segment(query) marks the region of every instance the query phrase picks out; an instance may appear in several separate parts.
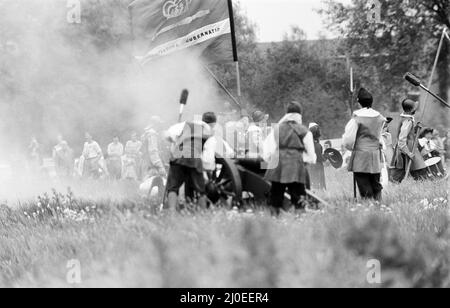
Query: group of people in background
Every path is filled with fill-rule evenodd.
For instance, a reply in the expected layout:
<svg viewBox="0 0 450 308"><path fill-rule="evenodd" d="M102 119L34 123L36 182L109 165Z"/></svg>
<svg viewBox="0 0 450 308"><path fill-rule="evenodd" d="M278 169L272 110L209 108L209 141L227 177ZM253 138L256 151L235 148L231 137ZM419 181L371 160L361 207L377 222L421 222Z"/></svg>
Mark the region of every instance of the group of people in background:
<svg viewBox="0 0 450 308"><path fill-rule="evenodd" d="M271 202L274 208L281 209L286 191L290 194L294 205L298 205L306 194L307 189L327 190L325 166L334 150L330 141L322 143L321 125L314 123L304 126L302 105L292 101L288 106L286 115L274 126L269 125L269 116L262 111L255 111L251 115L234 113L217 115L213 113L204 113L201 123L189 122L179 123L167 131L164 139L171 144L171 149L163 154L162 133L156 126L162 122L155 117L140 138L135 131L124 146L116 135L104 153L98 142L94 140L91 134L86 133L82 154L78 159L74 159L74 152L61 135L53 151L53 159L58 177L107 178L115 180L123 179L141 181L158 175L167 179L169 205L176 206L181 185L186 184L204 200L205 186L203 171L214 172L215 149L219 139L233 158L262 159L268 163L276 161L267 171L266 180L272 183ZM443 140L437 130L419 126L414 116L419 108L419 103L408 99L402 101L403 112L398 123L398 136L391 135L392 118L386 118L373 108L373 97L366 89L360 89L357 99L362 108L354 113L345 130L341 155L341 165L354 174L355 184L363 198L381 200L384 182L400 183L410 174L416 181L436 177L446 177L445 161L450 159L450 141L449 132ZM42 152L39 144L34 137L29 147L30 160L36 166L42 165ZM174 157L177 148L197 152L201 157ZM203 131L209 131L208 136L194 136L191 128L199 124ZM202 139L200 149L191 141L195 139ZM225 129L219 134L216 123ZM206 139L214 141L205 144ZM430 166L430 160L436 163Z"/></svg>
<svg viewBox="0 0 450 308"><path fill-rule="evenodd" d="M402 107L403 111L398 122L397 134L394 138L390 132L390 126L393 121L393 118L386 118L373 108L373 96L365 89L360 89L358 96L358 101L362 109L355 112L352 119L347 125L343 139L345 148L351 153L348 170L354 173L355 183L364 199L381 200L383 188L390 182L401 183L410 176L416 180L430 180L446 178L447 174L445 166L446 155L445 142L439 136L439 132L430 128L423 128L421 124L417 122L415 115L420 107L420 103L407 98L402 101Z"/></svg>
<svg viewBox="0 0 450 308"><path fill-rule="evenodd" d="M140 138L136 132L132 132L130 140L124 145L120 140L119 136L114 136L111 143L106 148L105 153L100 145L89 132L85 134L85 141L81 155L76 158L74 151L66 140L62 136L58 136L57 144L53 147L52 154L53 161L56 174L59 178L66 179L75 177L96 179L107 178L114 180L126 180L141 181L150 176L157 174L164 176L166 175L166 169L165 164L161 156L161 150L160 135L156 127L161 121L154 117L151 124L146 129L144 133ZM35 137L28 147L30 171L37 175L43 168L44 163L42 148Z"/></svg>

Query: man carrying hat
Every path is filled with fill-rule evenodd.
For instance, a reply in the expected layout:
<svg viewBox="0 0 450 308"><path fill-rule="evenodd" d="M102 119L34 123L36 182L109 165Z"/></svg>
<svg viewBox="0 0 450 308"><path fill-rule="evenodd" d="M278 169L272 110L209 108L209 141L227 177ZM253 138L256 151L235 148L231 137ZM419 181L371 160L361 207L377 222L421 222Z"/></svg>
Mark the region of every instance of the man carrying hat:
<svg viewBox="0 0 450 308"><path fill-rule="evenodd" d="M401 116L401 121L399 127L399 134L397 137L397 144L394 153L394 157L391 166L394 169L392 173L392 179L394 183L400 183L405 179L407 170L408 162L412 161L410 172L415 180L425 179L423 171L427 168L419 150L418 144L415 144L416 139L420 125L416 125L414 116L419 108L419 102L416 102L410 99L405 99L402 103L402 107L404 112Z"/></svg>
<svg viewBox="0 0 450 308"><path fill-rule="evenodd" d="M381 174L383 166L382 161L382 130L386 120L380 113L372 109L373 103L373 97L366 89L362 88L358 94L358 101L362 108L353 114L353 119L348 123L343 139L346 149L353 152L349 165L349 171L354 173L355 180L363 199L370 199L381 200L383 187L381 183Z"/></svg>

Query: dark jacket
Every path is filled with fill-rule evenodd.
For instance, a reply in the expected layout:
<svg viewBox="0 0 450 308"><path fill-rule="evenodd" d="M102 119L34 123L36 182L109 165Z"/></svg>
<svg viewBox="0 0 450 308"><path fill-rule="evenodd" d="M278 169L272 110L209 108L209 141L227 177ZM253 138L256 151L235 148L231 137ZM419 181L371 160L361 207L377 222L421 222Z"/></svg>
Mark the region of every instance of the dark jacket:
<svg viewBox="0 0 450 308"><path fill-rule="evenodd" d="M205 143L211 136L211 132L207 130L201 125L196 123L192 123L188 122L184 127L182 135L178 139L173 151L172 154L171 164L176 164L195 169L199 172L203 172L203 167L202 158L203 148Z"/></svg>
<svg viewBox="0 0 450 308"><path fill-rule="evenodd" d="M411 171L416 171L421 170L426 168L425 163L417 145L415 149L413 149L415 140L415 122L413 116L402 115L402 120L399 125L399 134L397 137L397 144L394 153L394 157L391 165L393 168L402 170L406 169L407 164L409 160L408 155L414 152L415 156L412 163L411 167Z"/></svg>
<svg viewBox="0 0 450 308"><path fill-rule="evenodd" d="M278 148L278 164L276 168L267 171L266 176L267 181L285 184L299 183L306 184L307 180L305 164L303 160L303 154L305 151L305 147L303 143L303 140L309 132L308 128L294 122L285 122L275 128L275 137Z"/></svg>

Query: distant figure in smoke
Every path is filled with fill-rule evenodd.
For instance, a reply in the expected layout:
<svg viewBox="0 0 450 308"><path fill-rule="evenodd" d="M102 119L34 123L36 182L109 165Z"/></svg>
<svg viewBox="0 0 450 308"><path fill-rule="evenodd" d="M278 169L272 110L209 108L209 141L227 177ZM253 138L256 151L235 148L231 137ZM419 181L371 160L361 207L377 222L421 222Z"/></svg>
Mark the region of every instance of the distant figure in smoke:
<svg viewBox="0 0 450 308"><path fill-rule="evenodd" d="M156 176L161 176L165 178L167 177L167 172L164 163L163 159L161 157L160 134L158 130L159 126L164 122L160 118L155 116L151 118L150 124L145 128L145 132L143 138L142 152L143 156L143 163L142 174L143 178L146 178Z"/></svg>
<svg viewBox="0 0 450 308"><path fill-rule="evenodd" d="M98 143L94 141L92 136L90 133L86 133L85 137L86 139L84 146L82 157L83 173L83 177L87 178L91 178L98 179L101 175L102 169L101 165L101 161L103 158L103 153Z"/></svg>
<svg viewBox="0 0 450 308"><path fill-rule="evenodd" d="M124 147L122 143L120 143L119 137L115 136L112 143L108 145L107 153L108 155L107 163L109 175L110 175L111 179L116 180L120 180L122 177L122 170L123 166L122 161L122 157L124 154Z"/></svg>
<svg viewBox="0 0 450 308"><path fill-rule="evenodd" d="M58 143L53 149L53 158L57 175L61 178L68 178L72 176L74 165L74 160L73 151L70 147L67 141L65 141L61 135L58 138Z"/></svg>
<svg viewBox="0 0 450 308"><path fill-rule="evenodd" d="M28 148L29 162L30 171L34 174L36 174L40 172L43 166L43 162L42 149L36 137L33 137Z"/></svg>
<svg viewBox="0 0 450 308"><path fill-rule="evenodd" d="M131 140L126 143L125 149L124 166L123 175L122 173L124 179L138 181L140 177L140 170L142 162L141 158L142 156L141 150L143 143L139 140L136 132L133 132L131 136Z"/></svg>
<svg viewBox="0 0 450 308"><path fill-rule="evenodd" d="M323 156L324 151L322 146L320 142L321 134L321 130L319 125L315 123L311 123L309 128L313 136L314 140L315 151L317 158L316 164L310 164L309 168L311 180L311 188L318 190L326 190L325 168L324 165L325 160Z"/></svg>

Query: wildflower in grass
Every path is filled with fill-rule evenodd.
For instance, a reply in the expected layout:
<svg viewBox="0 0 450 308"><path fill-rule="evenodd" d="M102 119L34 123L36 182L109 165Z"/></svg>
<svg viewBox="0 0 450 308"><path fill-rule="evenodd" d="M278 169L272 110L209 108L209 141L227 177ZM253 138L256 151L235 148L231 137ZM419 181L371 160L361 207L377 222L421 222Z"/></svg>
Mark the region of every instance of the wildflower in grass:
<svg viewBox="0 0 450 308"><path fill-rule="evenodd" d="M428 206L430 204L428 200L429 199L424 199L419 203L424 206Z"/></svg>

